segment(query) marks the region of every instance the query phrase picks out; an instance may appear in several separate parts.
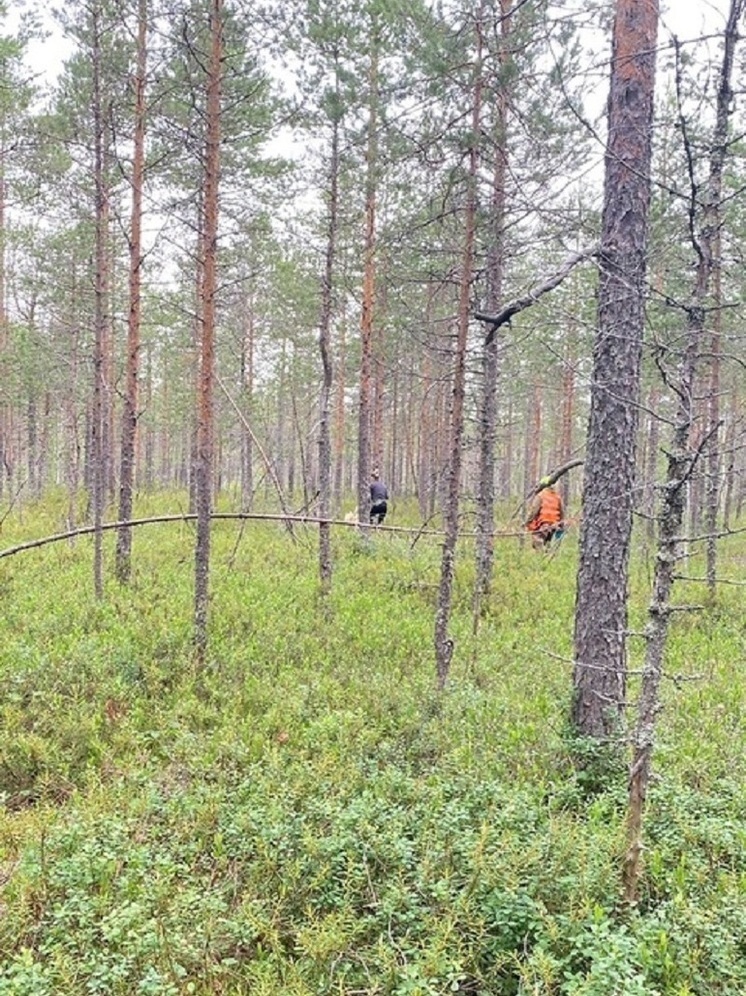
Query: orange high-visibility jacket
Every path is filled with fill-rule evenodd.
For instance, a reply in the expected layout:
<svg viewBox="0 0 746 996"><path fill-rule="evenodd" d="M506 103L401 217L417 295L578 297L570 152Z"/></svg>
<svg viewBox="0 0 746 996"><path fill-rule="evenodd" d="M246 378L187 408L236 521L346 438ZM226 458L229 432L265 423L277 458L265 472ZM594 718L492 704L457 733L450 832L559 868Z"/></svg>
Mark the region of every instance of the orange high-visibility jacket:
<svg viewBox="0 0 746 996"><path fill-rule="evenodd" d="M537 531L545 525L555 525L562 521L563 515L562 501L560 495L549 487L541 491L537 498L538 508L534 516L528 524L528 530Z"/></svg>

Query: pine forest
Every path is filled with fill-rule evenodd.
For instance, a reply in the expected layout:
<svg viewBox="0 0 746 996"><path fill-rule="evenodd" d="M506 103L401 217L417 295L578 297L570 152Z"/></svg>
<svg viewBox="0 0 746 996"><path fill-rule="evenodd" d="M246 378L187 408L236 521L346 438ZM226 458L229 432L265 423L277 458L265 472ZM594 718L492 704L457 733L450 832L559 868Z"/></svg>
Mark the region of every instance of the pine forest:
<svg viewBox="0 0 746 996"><path fill-rule="evenodd" d="M0 0L0 996L742 996L746 991L746 240L746 0L68 0Z"/></svg>

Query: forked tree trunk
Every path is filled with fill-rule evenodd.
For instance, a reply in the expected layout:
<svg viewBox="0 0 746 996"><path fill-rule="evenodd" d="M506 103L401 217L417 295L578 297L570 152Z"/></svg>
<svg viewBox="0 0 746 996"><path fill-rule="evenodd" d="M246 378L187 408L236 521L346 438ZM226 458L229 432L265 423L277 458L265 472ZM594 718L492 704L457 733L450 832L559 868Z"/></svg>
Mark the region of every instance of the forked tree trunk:
<svg viewBox="0 0 746 996"><path fill-rule="evenodd" d="M466 378L466 352L470 313L470 293L473 276L479 154L478 143L481 125L482 75L482 12L480 7L476 23L477 41L473 82L472 111L472 135L469 159L464 216L464 239L462 252L450 422L448 464L444 513L444 537L434 633L435 657L438 689L442 690L447 682L454 645L448 634L451 612L456 550L459 528L459 506Z"/></svg>
<svg viewBox="0 0 746 996"><path fill-rule="evenodd" d="M223 46L223 0L212 0L210 15L210 50L206 82L206 131L203 188L203 256L201 260L200 353L195 488L197 523L195 554L195 590L194 613L196 658L198 665L204 664L207 642L210 554L210 532L212 505L212 470L214 438L215 324L216 312L221 112L221 66Z"/></svg>
<svg viewBox="0 0 746 996"><path fill-rule="evenodd" d="M147 18L146 0L139 0L136 69L134 79L134 129L132 179L132 212L129 253L129 307L125 385L120 442L119 521L129 521L132 517L137 425L141 310L142 232L142 207L144 172L145 134L145 102ZM132 531L123 526L117 533L115 567L117 579L126 584L131 574Z"/></svg>
<svg viewBox="0 0 746 996"><path fill-rule="evenodd" d="M590 414L583 491L574 642L575 652L572 722L578 734L603 740L617 735L626 688L627 577L635 482L635 454L644 311L654 86L659 0L617 0L613 31L602 231L597 337L594 347Z"/></svg>

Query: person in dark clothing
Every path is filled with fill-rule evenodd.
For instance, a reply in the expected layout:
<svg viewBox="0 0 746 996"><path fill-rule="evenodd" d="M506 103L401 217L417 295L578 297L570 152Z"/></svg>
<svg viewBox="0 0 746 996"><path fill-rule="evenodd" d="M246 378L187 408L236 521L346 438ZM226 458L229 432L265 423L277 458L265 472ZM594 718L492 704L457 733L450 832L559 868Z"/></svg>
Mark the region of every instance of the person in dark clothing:
<svg viewBox="0 0 746 996"><path fill-rule="evenodd" d="M371 506L370 511L370 522L373 524L382 524L385 518L387 511L388 491L384 483L380 480L378 471L376 470L371 474L370 495Z"/></svg>

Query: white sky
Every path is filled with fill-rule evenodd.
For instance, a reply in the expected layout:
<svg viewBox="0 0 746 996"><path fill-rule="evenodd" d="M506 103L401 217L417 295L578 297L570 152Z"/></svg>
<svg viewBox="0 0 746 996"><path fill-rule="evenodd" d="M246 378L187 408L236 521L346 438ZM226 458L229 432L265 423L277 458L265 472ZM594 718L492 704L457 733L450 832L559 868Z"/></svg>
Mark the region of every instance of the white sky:
<svg viewBox="0 0 746 996"><path fill-rule="evenodd" d="M676 34L682 42L720 31L724 24L730 0L661 0L662 11L659 38L664 45L669 34ZM4 20L3 30L12 31L17 23L22 7L35 14L49 31L49 37L43 40L34 40L29 47L29 64L47 85L54 82L71 50L71 45L62 35L49 12L49 0L22 0L11 5L11 10Z"/></svg>

